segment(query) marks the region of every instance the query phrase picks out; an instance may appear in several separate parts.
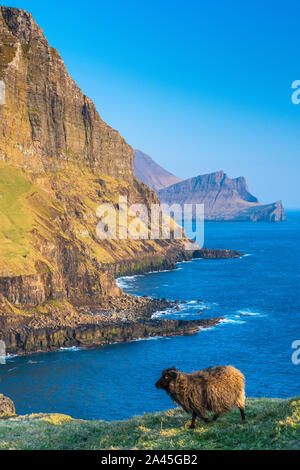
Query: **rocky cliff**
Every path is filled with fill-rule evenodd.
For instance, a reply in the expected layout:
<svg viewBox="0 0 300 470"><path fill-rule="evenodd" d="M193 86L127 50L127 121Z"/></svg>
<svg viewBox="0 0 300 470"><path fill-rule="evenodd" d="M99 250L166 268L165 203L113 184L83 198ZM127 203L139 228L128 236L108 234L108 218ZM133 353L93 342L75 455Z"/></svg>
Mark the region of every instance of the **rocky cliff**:
<svg viewBox="0 0 300 470"><path fill-rule="evenodd" d="M119 195L126 196L129 204L142 203L148 205L159 202L155 193L135 178L133 166L134 152L121 136L101 119L92 101L83 94L69 75L60 54L49 45L40 28L28 12L14 8L0 7L0 81L5 90L5 104L0 105L0 321L2 331L8 325L19 327L39 323L46 327L50 314L68 316L82 324L77 308L101 304L108 298L123 295L113 278L129 269L141 271L141 266L166 267L184 254L182 241L117 239L101 240L97 237L96 227L99 220L95 213L101 203L110 203L120 216ZM56 313L55 301L61 306Z"/></svg>
<svg viewBox="0 0 300 470"><path fill-rule="evenodd" d="M232 179L227 176L222 170L217 172L208 174L188 179L158 191L158 195L161 202L169 204L177 203L181 205L194 203L204 204L204 215L206 220L227 221L260 221L275 222L285 220L285 213L281 201L270 204L260 204L257 198L250 193L244 177Z"/></svg>
<svg viewBox="0 0 300 470"><path fill-rule="evenodd" d="M134 150L134 166L136 177L152 189L156 191L181 181L183 180L169 172L156 163L150 156L144 153L139 150Z"/></svg>

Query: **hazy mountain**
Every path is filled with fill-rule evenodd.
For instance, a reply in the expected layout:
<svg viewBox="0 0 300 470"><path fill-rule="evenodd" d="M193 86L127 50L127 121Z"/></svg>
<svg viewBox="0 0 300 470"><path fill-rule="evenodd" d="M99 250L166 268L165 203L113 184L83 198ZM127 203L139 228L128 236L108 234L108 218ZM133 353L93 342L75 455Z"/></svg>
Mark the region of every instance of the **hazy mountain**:
<svg viewBox="0 0 300 470"><path fill-rule="evenodd" d="M176 183L182 181L182 180L166 170L156 163L151 157L139 150L135 150L134 166L136 177L152 189L156 191Z"/></svg>

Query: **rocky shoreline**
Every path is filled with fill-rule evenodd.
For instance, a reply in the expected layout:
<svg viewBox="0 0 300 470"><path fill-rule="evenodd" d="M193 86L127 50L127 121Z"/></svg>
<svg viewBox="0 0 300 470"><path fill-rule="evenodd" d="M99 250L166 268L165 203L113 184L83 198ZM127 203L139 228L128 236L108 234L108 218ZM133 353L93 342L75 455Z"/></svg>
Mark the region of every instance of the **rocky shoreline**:
<svg viewBox="0 0 300 470"><path fill-rule="evenodd" d="M110 268L115 278L131 275L142 274L149 272L170 270L177 269L177 264L183 261L190 261L193 259L205 258L210 259L223 259L242 258L243 254L235 250L222 249L200 248L202 249L188 250L175 250L169 253L167 258L162 259L158 257L152 257L148 258L146 257L138 262L134 260L125 260L119 263L114 263Z"/></svg>
<svg viewBox="0 0 300 470"><path fill-rule="evenodd" d="M190 320L192 321L159 319L151 320L138 320L137 322L119 323L107 325L95 324L80 325L76 328L69 327L48 329L24 330L14 334L12 332L6 336L6 341L10 341L7 345L7 354L27 355L40 352L55 351L61 348L82 347L94 347L117 343L127 342L154 337L166 337L186 335L191 335L196 333L201 329L212 327L218 324L223 319L220 317L212 319Z"/></svg>
<svg viewBox="0 0 300 470"><path fill-rule="evenodd" d="M29 322L1 329L0 338L5 342L7 354L17 354L22 355L45 351L53 351L74 346L81 347L101 346L107 344L130 341L157 336L173 336L195 334L201 329L214 326L220 322L222 318L191 320L193 321L166 319L152 319L153 312L178 308L178 301L172 302L165 299L154 299L147 297L138 297L123 295L119 298L108 299L100 306L82 308L78 311L72 311L72 307L65 305L56 305L57 309L65 308L64 315L54 309L48 311L43 318L33 316Z"/></svg>
<svg viewBox="0 0 300 470"><path fill-rule="evenodd" d="M17 315L14 310L10 311L3 296L1 308L5 311L5 315L0 315L0 340L5 341L6 353L23 355L46 351L53 351L66 347L88 347L135 340L157 336L170 336L194 334L203 328L208 328L216 325L224 318L220 317L209 319L190 320L156 319L151 318L154 312L173 309L178 310L179 301L169 301L165 299L156 299L145 296L139 297L125 294L121 291L120 296L106 296L95 305L91 304L86 306L74 306L66 300L48 300L37 306L24 308ZM243 255L236 251L230 250L199 249L192 252L187 252L183 257L182 252L166 262L159 263L155 259L150 263L146 262L142 263L139 273L177 268L176 263L197 258L208 258L213 259L236 258ZM137 274L136 266L131 261L122 265L114 267L114 276Z"/></svg>
<svg viewBox="0 0 300 470"><path fill-rule="evenodd" d="M218 249L214 249L202 248L203 249L196 250L193 252L192 257L193 259L197 258L216 259L240 258L244 255L239 252L235 250Z"/></svg>

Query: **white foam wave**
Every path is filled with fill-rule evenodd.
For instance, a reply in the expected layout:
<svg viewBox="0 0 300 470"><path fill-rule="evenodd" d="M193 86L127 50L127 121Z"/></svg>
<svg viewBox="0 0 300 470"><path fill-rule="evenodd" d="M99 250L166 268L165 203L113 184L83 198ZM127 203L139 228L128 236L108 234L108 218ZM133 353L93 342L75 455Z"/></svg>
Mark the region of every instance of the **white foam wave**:
<svg viewBox="0 0 300 470"><path fill-rule="evenodd" d="M11 360L19 356L15 354L8 354L4 356L0 356L0 365L5 365L7 361Z"/></svg>
<svg viewBox="0 0 300 470"><path fill-rule="evenodd" d="M245 321L241 320L237 320L233 318L229 317L225 318L223 318L220 322L215 325L211 327L205 328L200 328L199 332L207 331L207 330L211 331L216 328L219 327L226 326L224 325L236 324L238 325L246 323Z"/></svg>
<svg viewBox="0 0 300 470"><path fill-rule="evenodd" d="M205 328L203 328L203 327L199 329L198 333L206 332L210 332L214 330L218 325L219 324Z"/></svg>
<svg viewBox="0 0 300 470"><path fill-rule="evenodd" d="M160 270L150 271L143 274L144 275L149 275L153 274L162 273L176 271L183 269L181 268L174 268L176 269L172 268L174 269Z"/></svg>
<svg viewBox="0 0 300 470"><path fill-rule="evenodd" d="M160 336L153 336L155 337L139 338L129 341L131 342L135 342L146 341L162 339L170 340L171 339L170 337Z"/></svg>
<svg viewBox="0 0 300 470"><path fill-rule="evenodd" d="M228 318L230 317L226 318L225 318L220 321L221 324L227 323L236 324L242 324L246 323L245 321L241 320L237 320L233 318Z"/></svg>
<svg viewBox="0 0 300 470"><path fill-rule="evenodd" d="M151 318L153 319L156 318L160 318L161 316L173 314L173 315L178 312L177 311L172 309L168 309L166 310L158 311L152 314Z"/></svg>
<svg viewBox="0 0 300 470"><path fill-rule="evenodd" d="M193 300L191 301L187 301L183 303L176 304L176 306L163 310L153 313L151 318L155 319L156 318L160 318L167 315L171 315L182 318L187 317L193 316L193 317L201 315L205 309L210 309L219 305L214 302L210 303L206 303Z"/></svg>
<svg viewBox="0 0 300 470"><path fill-rule="evenodd" d="M238 312L240 315L247 316L254 316L263 315L263 313L249 310L247 309L243 310L238 310Z"/></svg>
<svg viewBox="0 0 300 470"><path fill-rule="evenodd" d="M117 284L121 289L129 287L132 287L132 283L138 278L143 276L141 275L134 275L130 276L123 276L115 279Z"/></svg>
<svg viewBox="0 0 300 470"><path fill-rule="evenodd" d="M58 350L62 352L65 351L69 351L73 352L80 351L82 348L74 346L70 347L62 347Z"/></svg>
<svg viewBox="0 0 300 470"><path fill-rule="evenodd" d="M132 283L138 278L153 274L170 272L174 271L178 271L182 269L184 269L180 267L176 267L175 269L159 270L152 271L146 272L142 274L130 275L126 276L122 276L118 278L116 278L116 282L118 286L122 289L132 287Z"/></svg>

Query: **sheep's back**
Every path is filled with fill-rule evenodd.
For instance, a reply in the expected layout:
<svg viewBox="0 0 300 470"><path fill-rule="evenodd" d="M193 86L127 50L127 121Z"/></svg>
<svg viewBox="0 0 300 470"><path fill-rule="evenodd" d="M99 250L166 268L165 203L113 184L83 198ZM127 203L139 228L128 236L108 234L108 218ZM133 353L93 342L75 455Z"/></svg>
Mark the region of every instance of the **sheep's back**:
<svg viewBox="0 0 300 470"><path fill-rule="evenodd" d="M202 372L205 384L205 392L207 403L207 408L216 413L221 413L230 410L237 402L244 392L244 375L238 370L231 366L217 366L202 370Z"/></svg>

